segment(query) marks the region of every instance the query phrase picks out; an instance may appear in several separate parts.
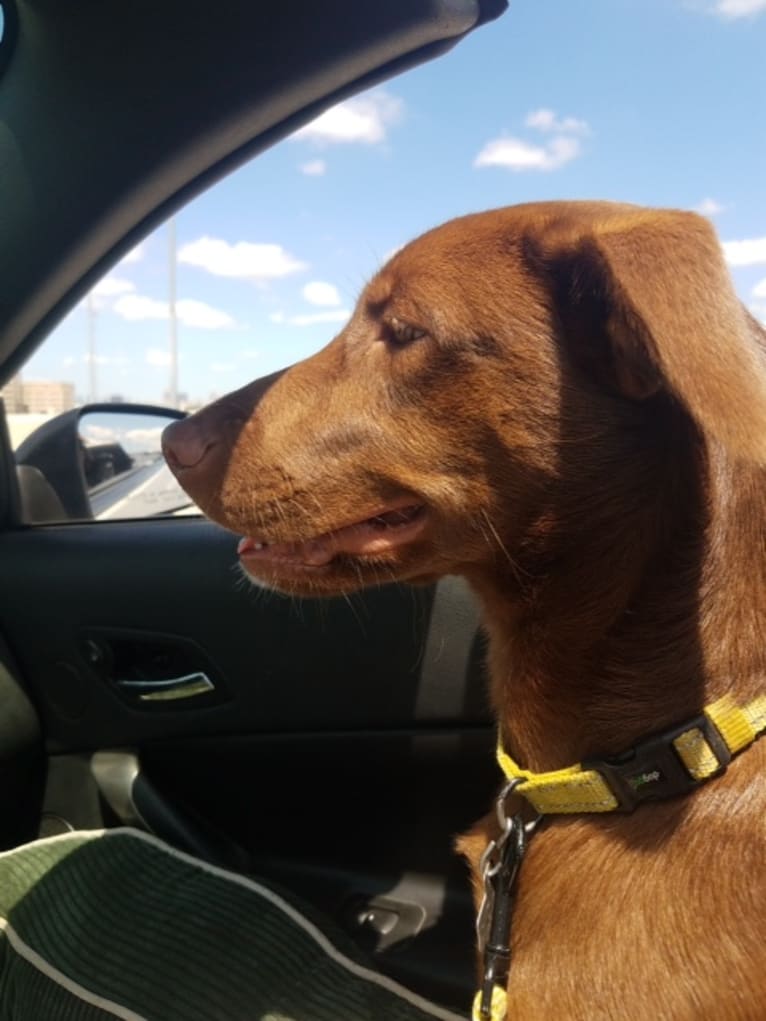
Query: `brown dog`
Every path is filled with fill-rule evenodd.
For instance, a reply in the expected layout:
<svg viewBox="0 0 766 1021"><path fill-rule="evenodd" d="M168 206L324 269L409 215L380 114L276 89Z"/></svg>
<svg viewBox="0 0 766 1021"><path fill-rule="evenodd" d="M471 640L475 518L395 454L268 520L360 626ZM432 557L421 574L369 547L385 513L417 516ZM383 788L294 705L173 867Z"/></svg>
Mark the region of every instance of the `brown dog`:
<svg viewBox="0 0 766 1021"><path fill-rule="evenodd" d="M693 717L726 693L740 705L766 691L766 351L763 331L736 299L714 233L706 221L692 214L592 202L535 204L464 217L424 235L396 254L364 290L348 327L316 356L243 389L169 429L165 454L183 486L210 517L248 537L239 544L244 569L263 584L292 594L333 594L390 580L424 582L448 573L465 575L482 600L489 634L492 698L505 748L528 770L545 771L620 752L658 730ZM519 879L508 1002L509 1019L743 1019L766 1018L766 741L737 754L726 773L687 795L640 806L633 814L554 816L533 836ZM478 858L498 827L492 815L460 842L478 875Z"/></svg>

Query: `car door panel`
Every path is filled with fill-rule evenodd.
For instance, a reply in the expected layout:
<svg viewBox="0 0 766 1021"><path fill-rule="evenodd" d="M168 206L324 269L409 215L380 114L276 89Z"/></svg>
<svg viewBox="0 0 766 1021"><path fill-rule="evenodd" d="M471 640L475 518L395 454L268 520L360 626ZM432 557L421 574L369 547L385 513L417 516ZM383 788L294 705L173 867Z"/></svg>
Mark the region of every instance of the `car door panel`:
<svg viewBox="0 0 766 1021"><path fill-rule="evenodd" d="M466 588L454 579L429 587L390 586L337 600L293 600L253 588L238 575L234 536L201 519L37 527L0 535L3 583L0 587L0 620L42 723L50 752L44 832L55 830L58 820L79 827L125 823L144 826L194 854L280 881L334 917L389 973L447 1002L464 1005L472 979L472 910L465 871L453 851L454 837L484 811L491 797L495 774L475 604ZM213 697L139 703L114 684L131 666L126 653L106 667L93 650L111 645L137 650L133 673L151 672L151 649L169 675L200 670L215 682Z"/></svg>
<svg viewBox="0 0 766 1021"><path fill-rule="evenodd" d="M0 536L5 583L0 590L0 610L9 641L35 697L51 749L91 746L95 734L102 746L137 743L192 734L390 728L433 723L483 724L488 718L481 678L481 644L473 629L466 639L472 643L459 691L431 692L428 698L417 698L435 589L390 586L336 600L293 600L252 588L237 571L234 537L203 520L162 521L41 527ZM154 637L157 641L200 648L199 668L215 674L222 694L217 702L195 705L184 701L130 705L91 657L93 640L103 636L128 640L133 633L136 645ZM441 624L445 634L457 625L445 619ZM185 661L193 666L193 651Z"/></svg>

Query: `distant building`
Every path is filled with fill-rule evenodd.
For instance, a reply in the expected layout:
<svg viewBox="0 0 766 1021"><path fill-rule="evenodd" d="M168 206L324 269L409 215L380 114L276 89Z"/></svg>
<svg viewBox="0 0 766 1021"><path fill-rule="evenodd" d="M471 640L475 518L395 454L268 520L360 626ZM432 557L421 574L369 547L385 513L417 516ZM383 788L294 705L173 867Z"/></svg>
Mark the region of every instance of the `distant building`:
<svg viewBox="0 0 766 1021"><path fill-rule="evenodd" d="M59 381L23 381L20 376L15 376L0 392L7 414L57 415L76 406L74 383Z"/></svg>
<svg viewBox="0 0 766 1021"><path fill-rule="evenodd" d="M20 376L16 375L0 391L0 398L4 402L5 408L7 414L19 414L27 411L24 402L23 384Z"/></svg>
<svg viewBox="0 0 766 1021"><path fill-rule="evenodd" d="M75 391L74 384L69 382L49 381L31 381L22 383L23 398L26 412L33 414L59 414L75 407Z"/></svg>

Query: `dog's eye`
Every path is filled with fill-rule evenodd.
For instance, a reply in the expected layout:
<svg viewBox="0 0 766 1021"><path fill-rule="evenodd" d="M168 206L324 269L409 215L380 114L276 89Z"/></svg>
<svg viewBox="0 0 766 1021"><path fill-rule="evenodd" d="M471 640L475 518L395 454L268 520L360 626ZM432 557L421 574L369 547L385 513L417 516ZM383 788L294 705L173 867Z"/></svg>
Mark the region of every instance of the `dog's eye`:
<svg viewBox="0 0 766 1021"><path fill-rule="evenodd" d="M395 344L403 346L413 342L425 336L426 331L423 329L393 317L388 322L390 340Z"/></svg>

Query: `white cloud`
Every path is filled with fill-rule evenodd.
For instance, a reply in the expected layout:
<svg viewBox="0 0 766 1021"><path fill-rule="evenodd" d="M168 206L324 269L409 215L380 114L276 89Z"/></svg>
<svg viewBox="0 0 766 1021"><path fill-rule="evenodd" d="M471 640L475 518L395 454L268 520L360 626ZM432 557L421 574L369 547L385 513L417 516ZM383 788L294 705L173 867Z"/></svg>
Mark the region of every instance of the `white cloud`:
<svg viewBox="0 0 766 1021"><path fill-rule="evenodd" d="M123 439L135 449L150 449L153 445L159 452L160 446L160 441L163 430L163 426L159 425L155 427L127 429L121 434Z"/></svg>
<svg viewBox="0 0 766 1021"><path fill-rule="evenodd" d="M525 119L526 126L549 136L542 144L511 136L503 136L489 141L474 159L474 167L501 166L514 171L550 171L558 169L582 155L581 138L590 134L590 127L585 120L570 116L560 117L552 109L539 108L528 113Z"/></svg>
<svg viewBox="0 0 766 1021"><path fill-rule="evenodd" d="M326 161L319 159L315 159L307 162L301 165L300 169L303 174L309 176L323 176L326 172L327 166Z"/></svg>
<svg viewBox="0 0 766 1021"><path fill-rule="evenodd" d="M385 140L387 129L402 118L404 107L402 100L383 91L379 91L368 95L350 99L327 110L292 136L293 140L309 140L324 144L347 143L377 144Z"/></svg>
<svg viewBox="0 0 766 1021"><path fill-rule="evenodd" d="M91 294L97 297L113 297L135 291L136 287L133 282L122 277L107 275L98 282L91 290Z"/></svg>
<svg viewBox="0 0 766 1021"><path fill-rule="evenodd" d="M170 352L163 349L155 348L148 348L145 353L145 360L150 366L163 368L169 367L171 360Z"/></svg>
<svg viewBox="0 0 766 1021"><path fill-rule="evenodd" d="M305 300L313 305L320 306L337 306L341 305L341 299L337 287L333 284L321 281L311 281L304 286L302 290L302 294Z"/></svg>
<svg viewBox="0 0 766 1021"><path fill-rule="evenodd" d="M212 362L209 366L210 371L218 374L232 372L236 367L235 363L231 362Z"/></svg>
<svg viewBox="0 0 766 1021"><path fill-rule="evenodd" d="M294 257L278 244L239 241L233 244L223 240L205 236L195 241L185 244L180 249L178 255L179 262L195 266L218 276L259 281L278 279L307 268L305 264Z"/></svg>
<svg viewBox="0 0 766 1021"><path fill-rule="evenodd" d="M176 314L179 322L188 327L206 329L233 328L236 324L234 319L227 313L202 302L192 299L181 299L176 302ZM117 299L113 308L118 315L129 321L166 320L170 319L170 307L168 302L137 294L125 294Z"/></svg>
<svg viewBox="0 0 766 1021"><path fill-rule="evenodd" d="M746 266L766 263L766 237L760 238L723 242L723 249L726 260L730 266Z"/></svg>
<svg viewBox="0 0 766 1021"><path fill-rule="evenodd" d="M236 326L235 320L227 313L222 310L213 307L203 302L192 299L181 299L176 302L176 313L179 320L182 324L191 327L203 329L217 329L232 328Z"/></svg>
<svg viewBox="0 0 766 1021"><path fill-rule="evenodd" d="M752 16L766 11L766 0L717 0L713 8L713 12L727 19L734 19L742 17Z"/></svg>
<svg viewBox="0 0 766 1021"><path fill-rule="evenodd" d="M766 278L764 278L755 285L752 292L753 296L760 299L761 298L766 299ZM764 311L763 309L760 311Z"/></svg>
<svg viewBox="0 0 766 1021"><path fill-rule="evenodd" d="M112 356L108 356L100 354L96 354L92 356L88 351L80 356L70 355L65 356L62 360L62 365L67 368L71 368L81 362L87 365L92 362L96 365L111 365L120 368L130 364L131 360L123 354L119 354Z"/></svg>
<svg viewBox="0 0 766 1021"><path fill-rule="evenodd" d="M110 427L96 424L87 421L87 416L84 416L85 420L81 420L78 426L78 434L82 438L86 445L91 445L115 441L119 438L116 430Z"/></svg>
<svg viewBox="0 0 766 1021"><path fill-rule="evenodd" d="M525 119L525 125L543 132L553 132L567 134L588 135L590 130L586 120L570 117L559 118L554 111L546 108L542 108L529 113Z"/></svg>
<svg viewBox="0 0 766 1021"><path fill-rule="evenodd" d="M288 316L280 311L271 314L269 318L273 323L297 326L307 326L322 323L343 323L347 321L351 313L345 309L332 309L319 312Z"/></svg>
<svg viewBox="0 0 766 1021"><path fill-rule="evenodd" d="M726 207L721 203L711 197L705 197L693 210L708 217L712 217L724 211Z"/></svg>
<svg viewBox="0 0 766 1021"><path fill-rule="evenodd" d="M295 315L290 317L286 320L289 325L306 326L321 323L344 323L350 318L350 311L341 309L312 313Z"/></svg>
<svg viewBox="0 0 766 1021"><path fill-rule="evenodd" d="M488 142L474 160L474 167L501 166L516 171L534 170L539 171L549 171L557 169L577 158L581 153L581 146L578 139L569 137L556 136L543 146L535 145L520 139L509 137L496 139Z"/></svg>
<svg viewBox="0 0 766 1021"><path fill-rule="evenodd" d="M82 419L80 433L86 444L102 444L108 442L121 442L129 452L144 451L154 449L159 451L162 429L161 425L149 428L122 429L100 425L89 422Z"/></svg>
<svg viewBox="0 0 766 1021"><path fill-rule="evenodd" d="M167 302L136 294L127 294L118 298L112 308L120 317L129 321L160 320L169 318L169 307Z"/></svg>

